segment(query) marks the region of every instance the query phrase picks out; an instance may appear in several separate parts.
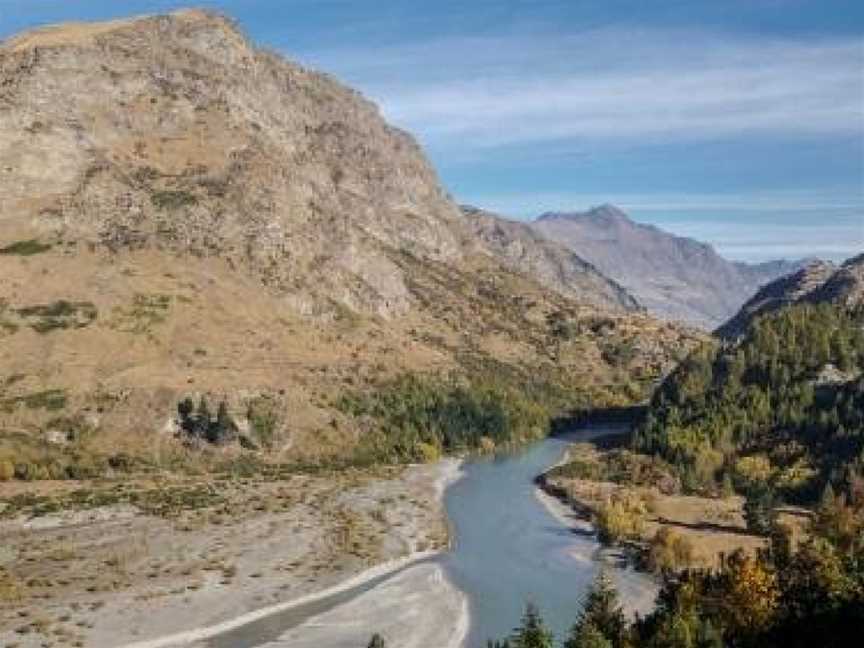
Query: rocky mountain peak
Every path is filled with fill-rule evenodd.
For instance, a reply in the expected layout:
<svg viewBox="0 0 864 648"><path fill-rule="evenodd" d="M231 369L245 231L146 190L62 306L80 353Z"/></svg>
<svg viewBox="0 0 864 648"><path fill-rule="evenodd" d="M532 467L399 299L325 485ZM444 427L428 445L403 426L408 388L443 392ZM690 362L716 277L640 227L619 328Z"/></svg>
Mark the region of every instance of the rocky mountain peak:
<svg viewBox="0 0 864 648"><path fill-rule="evenodd" d="M590 221L599 224L603 224L607 226L618 226L635 225L627 214L617 207L611 204L607 203L589 209L583 212L571 212L559 211L545 212L536 218L536 222L565 221L575 222L580 221Z"/></svg>
<svg viewBox="0 0 864 648"><path fill-rule="evenodd" d="M710 330L728 319L764 283L797 268L798 264L781 262L752 265L727 261L706 243L668 233L657 227L632 221L623 211L611 205L602 205L586 212L566 214L547 214L537 219L532 226L548 238L564 245L595 266L604 274L621 284L654 314L670 319L679 320Z"/></svg>

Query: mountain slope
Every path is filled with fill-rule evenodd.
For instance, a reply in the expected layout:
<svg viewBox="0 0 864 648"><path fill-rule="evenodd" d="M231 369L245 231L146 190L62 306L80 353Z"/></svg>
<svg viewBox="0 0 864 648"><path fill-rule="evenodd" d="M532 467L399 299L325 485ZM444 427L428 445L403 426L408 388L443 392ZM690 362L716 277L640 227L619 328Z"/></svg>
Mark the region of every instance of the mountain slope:
<svg viewBox="0 0 864 648"><path fill-rule="evenodd" d="M797 268L797 264L782 262L753 265L729 262L718 255L710 246L688 238L675 236L653 226L635 223L620 210L610 205L604 205L582 213L545 213L534 221L533 227L550 239L568 247L603 273L621 284L655 315L681 321L712 330L731 316L763 284Z"/></svg>
<svg viewBox="0 0 864 648"><path fill-rule="evenodd" d="M1 102L0 163L7 171L0 180L0 218L6 231L97 244L110 249L155 247L204 256L217 255L260 274L270 285L289 289L305 311L328 313L331 299L357 310L391 316L409 308L408 292L386 250L396 248L434 259L456 258L464 252L459 210L445 197L434 172L411 137L385 124L374 105L329 78L254 49L226 19L195 10L168 16L94 26L71 25L48 28L8 40L0 50Z"/></svg>
<svg viewBox="0 0 864 648"><path fill-rule="evenodd" d="M744 333L752 321L758 316L775 311L787 305L799 303L831 303L849 309L861 306L864 302L864 255L859 255L843 263L839 268L833 264L824 262L814 262L796 272L771 282L759 290L756 295L747 302L736 315L717 329L716 334L723 338L733 338Z"/></svg>
<svg viewBox="0 0 864 648"><path fill-rule="evenodd" d="M639 304L622 286L604 276L593 267L567 248L544 238L529 226L474 207L463 206L462 210L476 238L480 240L490 254L500 259L510 269L527 274L546 286L574 300L604 307L631 311L639 309Z"/></svg>
<svg viewBox="0 0 864 648"><path fill-rule="evenodd" d="M93 25L63 25L25 34L0 44L0 427L0 462L8 452L26 475L91 474L116 452L160 465L176 466L185 417L177 406L187 398L224 401L241 434L287 458L349 457L365 440L399 432L341 406L348 398L391 388L402 374L423 375L484 395L483 408L531 398L530 408L544 416L589 403L628 402L639 397L700 335L637 313L609 312L568 298L513 270L476 238L411 136L386 125L374 105L330 78L255 49L227 19L199 10Z"/></svg>

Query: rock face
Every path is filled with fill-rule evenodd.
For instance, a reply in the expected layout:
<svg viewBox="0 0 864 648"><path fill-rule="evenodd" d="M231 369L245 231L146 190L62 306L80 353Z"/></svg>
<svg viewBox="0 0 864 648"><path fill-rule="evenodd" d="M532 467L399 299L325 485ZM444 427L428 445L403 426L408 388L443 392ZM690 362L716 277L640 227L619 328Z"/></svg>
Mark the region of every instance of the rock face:
<svg viewBox="0 0 864 648"><path fill-rule="evenodd" d="M777 310L786 305L798 303L833 303L848 309L860 308L864 303L864 255L860 255L846 261L839 267L827 262L813 262L796 272L776 280L762 287L753 298L749 300L735 316L718 328L716 332L719 336L727 339L736 338L746 330L750 322L759 315Z"/></svg>
<svg viewBox="0 0 864 648"><path fill-rule="evenodd" d="M545 286L577 301L609 308L633 311L641 309L638 302L619 284L603 275L592 265L567 248L547 239L524 223L506 219L498 215L471 206L463 206L462 210L475 237L481 241L486 251L503 262L507 267L535 278Z"/></svg>
<svg viewBox="0 0 864 648"><path fill-rule="evenodd" d="M729 262L717 254L709 245L687 238L675 236L653 226L635 223L622 211L611 205L604 205L583 213L547 213L534 220L533 227L551 240L561 243L598 268L600 272L620 283L655 315L674 320L680 320L705 329L713 329L731 316L763 284L796 269L799 264L782 261L753 265Z"/></svg>
<svg viewBox="0 0 864 648"><path fill-rule="evenodd" d="M4 231L29 230L43 237L96 244L112 250L158 248L199 255L217 255L258 273L269 284L285 290L303 311L326 313L334 301L359 311L392 317L410 308L405 280L388 255L393 248L438 261L456 259L463 255L464 236L459 211L444 194L434 172L411 137L385 123L373 104L329 78L253 48L236 28L223 17L197 11L183 11L172 15L92 25L65 25L28 33L5 42L0 49L0 218Z"/></svg>

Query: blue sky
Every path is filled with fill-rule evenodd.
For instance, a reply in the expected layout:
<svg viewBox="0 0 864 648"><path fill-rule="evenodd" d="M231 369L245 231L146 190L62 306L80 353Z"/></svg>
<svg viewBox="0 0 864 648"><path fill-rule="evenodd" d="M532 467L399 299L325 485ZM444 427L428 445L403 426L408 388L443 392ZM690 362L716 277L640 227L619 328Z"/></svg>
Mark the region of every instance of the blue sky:
<svg viewBox="0 0 864 648"><path fill-rule="evenodd" d="M582 209L608 201L626 208L634 218L710 242L729 258L752 260L812 255L840 259L864 250L864 3L859 0L592 0L460 0L223 0L195 3L232 14L255 41L306 64L333 73L379 103L389 120L415 133L433 159L446 186L457 199L524 219L548 210ZM189 3L161 0L0 0L0 38L38 24L166 11Z"/></svg>

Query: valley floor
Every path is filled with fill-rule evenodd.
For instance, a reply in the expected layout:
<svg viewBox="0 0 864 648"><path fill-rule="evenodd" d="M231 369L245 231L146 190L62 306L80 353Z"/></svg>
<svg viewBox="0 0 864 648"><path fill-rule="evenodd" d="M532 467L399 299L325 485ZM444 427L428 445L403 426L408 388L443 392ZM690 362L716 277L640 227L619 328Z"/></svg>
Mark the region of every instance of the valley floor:
<svg viewBox="0 0 864 648"><path fill-rule="evenodd" d="M440 497L447 482L459 472L455 459L435 464L317 476L295 476L273 481L253 479L178 485L149 485L165 499L186 497L200 505L145 513L131 504L111 504L50 512L50 498L16 503L22 510L0 512L0 646L78 646L171 645L151 640L173 635L209 628L235 620L265 608L285 607L287 603L368 576L373 566L391 565L446 548L448 535ZM382 631L392 631L394 639L423 626L393 614L392 602L421 598L428 631L442 628L435 618L455 619L464 612L462 598L446 581L435 564L412 565L386 584L381 597L358 597L347 610L336 609L331 616L313 624L317 629L307 635L319 637L325 624L343 626L340 615L354 613L374 598L363 615L380 619ZM370 637L360 637L349 627L340 627L347 645L363 645ZM90 502L109 499L102 486L91 486ZM437 613L425 614L427 603L434 604Z"/></svg>

